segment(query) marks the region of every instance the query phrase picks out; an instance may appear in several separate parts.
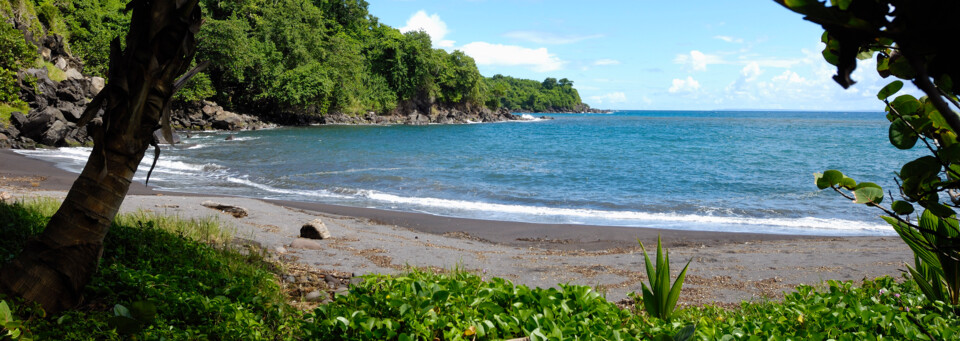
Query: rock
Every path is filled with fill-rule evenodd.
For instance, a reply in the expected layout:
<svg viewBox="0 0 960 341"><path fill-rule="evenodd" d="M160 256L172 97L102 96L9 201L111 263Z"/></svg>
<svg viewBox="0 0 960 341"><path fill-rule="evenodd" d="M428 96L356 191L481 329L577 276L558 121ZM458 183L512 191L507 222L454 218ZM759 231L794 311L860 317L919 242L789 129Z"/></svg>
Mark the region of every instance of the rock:
<svg viewBox="0 0 960 341"><path fill-rule="evenodd" d="M68 68L65 72L66 78L69 79L81 79L84 77L83 76L80 72L73 68Z"/></svg>
<svg viewBox="0 0 960 341"><path fill-rule="evenodd" d="M6 192L0 192L0 202L13 202L13 196Z"/></svg>
<svg viewBox="0 0 960 341"><path fill-rule="evenodd" d="M307 294L304 298L306 301L311 302L320 301L324 296L319 291L315 290Z"/></svg>
<svg viewBox="0 0 960 341"><path fill-rule="evenodd" d="M300 249L315 250L321 250L325 248L322 245L312 240L308 239L299 238L290 243L289 247L294 248Z"/></svg>
<svg viewBox="0 0 960 341"><path fill-rule="evenodd" d="M329 288L335 288L339 287L342 282L334 277L334 276L327 274L324 278L324 280Z"/></svg>
<svg viewBox="0 0 960 341"><path fill-rule="evenodd" d="M282 246L278 246L274 249L276 253L281 253L279 254L287 253L287 249Z"/></svg>
<svg viewBox="0 0 960 341"><path fill-rule="evenodd" d="M314 219L314 220L302 226L300 233L300 238L315 239L327 239L332 237L328 229L323 222L319 219Z"/></svg>
<svg viewBox="0 0 960 341"><path fill-rule="evenodd" d="M234 135L230 134L232 135L228 135L225 139L225 141L230 141L234 140Z"/></svg>
<svg viewBox="0 0 960 341"><path fill-rule="evenodd" d="M60 101L57 106L57 109L61 111L62 116L70 122L78 122L84 110L72 101Z"/></svg>
<svg viewBox="0 0 960 341"><path fill-rule="evenodd" d="M101 77L91 77L90 80L90 84L88 90L92 95L97 95L105 86L105 79Z"/></svg>
<svg viewBox="0 0 960 341"><path fill-rule="evenodd" d="M39 51L41 56L44 60L50 60L51 56L51 50L48 48L44 47L39 49L41 50Z"/></svg>
<svg viewBox="0 0 960 341"><path fill-rule="evenodd" d="M20 112L12 112L10 120L13 126L19 129L20 128L28 121L27 117L22 113Z"/></svg>
<svg viewBox="0 0 960 341"><path fill-rule="evenodd" d="M236 206L223 204L210 201L205 201L200 205L210 208L219 210L223 212L229 213L236 218L242 218L248 216L248 211L244 208Z"/></svg>
<svg viewBox="0 0 960 341"><path fill-rule="evenodd" d="M55 60L54 65L58 68L62 70L65 70L67 67L67 63L66 59L60 57Z"/></svg>
<svg viewBox="0 0 960 341"><path fill-rule="evenodd" d="M244 123L242 118L238 115L234 113L227 111L218 111L216 115L212 117L211 122L211 126L216 129L229 130L239 130L244 128Z"/></svg>
<svg viewBox="0 0 960 341"><path fill-rule="evenodd" d="M40 142L45 145L52 146L56 146L62 140L65 138L69 130L68 126L62 121L55 121L47 130L41 137Z"/></svg>
<svg viewBox="0 0 960 341"><path fill-rule="evenodd" d="M56 122L61 122L66 121L59 109L48 107L41 111L34 111L30 113L28 121L22 125L20 129L22 136L30 138L34 140L42 140L42 138L49 128Z"/></svg>

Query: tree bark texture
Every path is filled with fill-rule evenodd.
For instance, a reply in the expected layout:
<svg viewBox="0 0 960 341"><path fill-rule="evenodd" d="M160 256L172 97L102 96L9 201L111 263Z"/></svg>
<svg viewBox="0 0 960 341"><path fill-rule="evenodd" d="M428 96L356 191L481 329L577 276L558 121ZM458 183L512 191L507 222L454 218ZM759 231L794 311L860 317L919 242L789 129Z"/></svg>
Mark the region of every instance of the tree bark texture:
<svg viewBox="0 0 960 341"><path fill-rule="evenodd" d="M153 138L175 90L175 81L190 66L195 50L195 36L201 24L201 11L197 0L133 0L126 9L133 11L130 30L126 38L126 46L121 54L119 38L113 41L107 85L90 104L81 122L89 121L101 107L105 110L102 119L87 127L94 133L94 148L81 174L69 191L62 205L52 218L39 238L29 241L20 255L0 270L0 290L40 304L50 314L77 306L82 302L82 292L96 270L103 251L103 241L127 193L134 174Z"/></svg>

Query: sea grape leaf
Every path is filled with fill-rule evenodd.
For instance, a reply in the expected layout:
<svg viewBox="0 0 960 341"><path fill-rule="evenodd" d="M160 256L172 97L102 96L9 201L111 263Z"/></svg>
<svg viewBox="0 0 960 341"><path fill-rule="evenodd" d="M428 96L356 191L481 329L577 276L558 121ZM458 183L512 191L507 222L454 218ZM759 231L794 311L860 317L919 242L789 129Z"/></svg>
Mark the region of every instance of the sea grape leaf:
<svg viewBox="0 0 960 341"><path fill-rule="evenodd" d="M840 186L847 189L854 189L857 185L856 181L853 179L845 176L839 183Z"/></svg>
<svg viewBox="0 0 960 341"><path fill-rule="evenodd" d="M893 211L900 215L906 215L910 214L914 212L914 207L909 202L903 201L894 201L891 207Z"/></svg>
<svg viewBox="0 0 960 341"><path fill-rule="evenodd" d="M825 189L830 187L831 186L828 181L824 178L822 173L816 173L814 174L815 178L815 183L819 190L820 189Z"/></svg>
<svg viewBox="0 0 960 341"><path fill-rule="evenodd" d="M910 95L901 95L894 99L894 100L890 105L901 115L907 116L915 114L917 110L921 108L922 104L914 96Z"/></svg>
<svg viewBox="0 0 960 341"><path fill-rule="evenodd" d="M889 131L889 139L892 144L899 149L905 150L913 148L918 140L919 137L908 124L899 118L891 124Z"/></svg>
<svg viewBox="0 0 960 341"><path fill-rule="evenodd" d="M855 197L856 198L855 203L862 204L872 203L877 204L881 203L883 199L884 194L882 189L874 187L862 187L854 191Z"/></svg>
<svg viewBox="0 0 960 341"><path fill-rule="evenodd" d="M839 183L843 180L844 176L840 171L836 170L828 170L823 173L823 179L831 186L835 185Z"/></svg>
<svg viewBox="0 0 960 341"><path fill-rule="evenodd" d="M900 91L903 86L903 82L899 80L895 80L882 88L877 95L878 99L883 100L891 96L897 92Z"/></svg>

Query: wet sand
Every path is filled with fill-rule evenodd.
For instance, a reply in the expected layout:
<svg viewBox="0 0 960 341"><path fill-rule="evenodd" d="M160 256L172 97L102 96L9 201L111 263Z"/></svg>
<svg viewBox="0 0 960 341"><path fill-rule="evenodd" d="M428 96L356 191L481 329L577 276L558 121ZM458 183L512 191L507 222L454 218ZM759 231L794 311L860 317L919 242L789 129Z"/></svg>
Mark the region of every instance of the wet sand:
<svg viewBox="0 0 960 341"><path fill-rule="evenodd" d="M214 216L229 228L236 229L238 237L258 243L285 258L325 271L357 274L402 272L409 267L428 269L447 269L458 267L488 276L503 277L520 284L547 287L562 283L589 285L606 292L611 301L621 300L630 292L639 291L643 273L643 258L637 243L637 239L654 249L658 233L670 250L674 271L678 271L686 261L692 260L680 302L688 304L718 303L731 304L744 300L775 299L798 284L819 284L827 280L857 280L885 275L899 276L904 262L913 260L910 251L897 237L829 237L688 231L640 228L557 224L536 224L442 217L423 214L300 202L278 201L157 191L142 184L134 183L122 208L124 212L143 210L186 217ZM0 150L0 189L20 198L39 196L63 197L77 175L59 169L46 162L25 157L8 150ZM333 235L333 239L318 241L320 249L313 250L291 247L303 223L321 217ZM201 206L207 200L244 207L251 213L248 217L239 218Z"/></svg>

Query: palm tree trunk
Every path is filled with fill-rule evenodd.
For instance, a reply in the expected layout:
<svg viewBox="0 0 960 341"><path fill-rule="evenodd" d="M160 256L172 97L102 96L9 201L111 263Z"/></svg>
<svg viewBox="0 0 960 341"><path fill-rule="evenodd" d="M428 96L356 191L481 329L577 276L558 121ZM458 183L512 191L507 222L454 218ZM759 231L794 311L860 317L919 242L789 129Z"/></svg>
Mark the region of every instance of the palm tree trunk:
<svg viewBox="0 0 960 341"><path fill-rule="evenodd" d="M195 35L199 29L201 16L198 0L133 0L128 6L133 12L125 50L120 54L119 40L113 41L108 84L88 107L81 122L89 121L102 105L105 109L101 124L87 127L94 132L94 148L83 171L71 188L60 209L56 212L39 238L28 243L20 255L0 270L0 290L41 304L47 312L54 313L79 305L82 300L82 292L95 272L103 250L103 241L128 190L135 172L153 138L175 89L175 80L189 68L195 49Z"/></svg>

